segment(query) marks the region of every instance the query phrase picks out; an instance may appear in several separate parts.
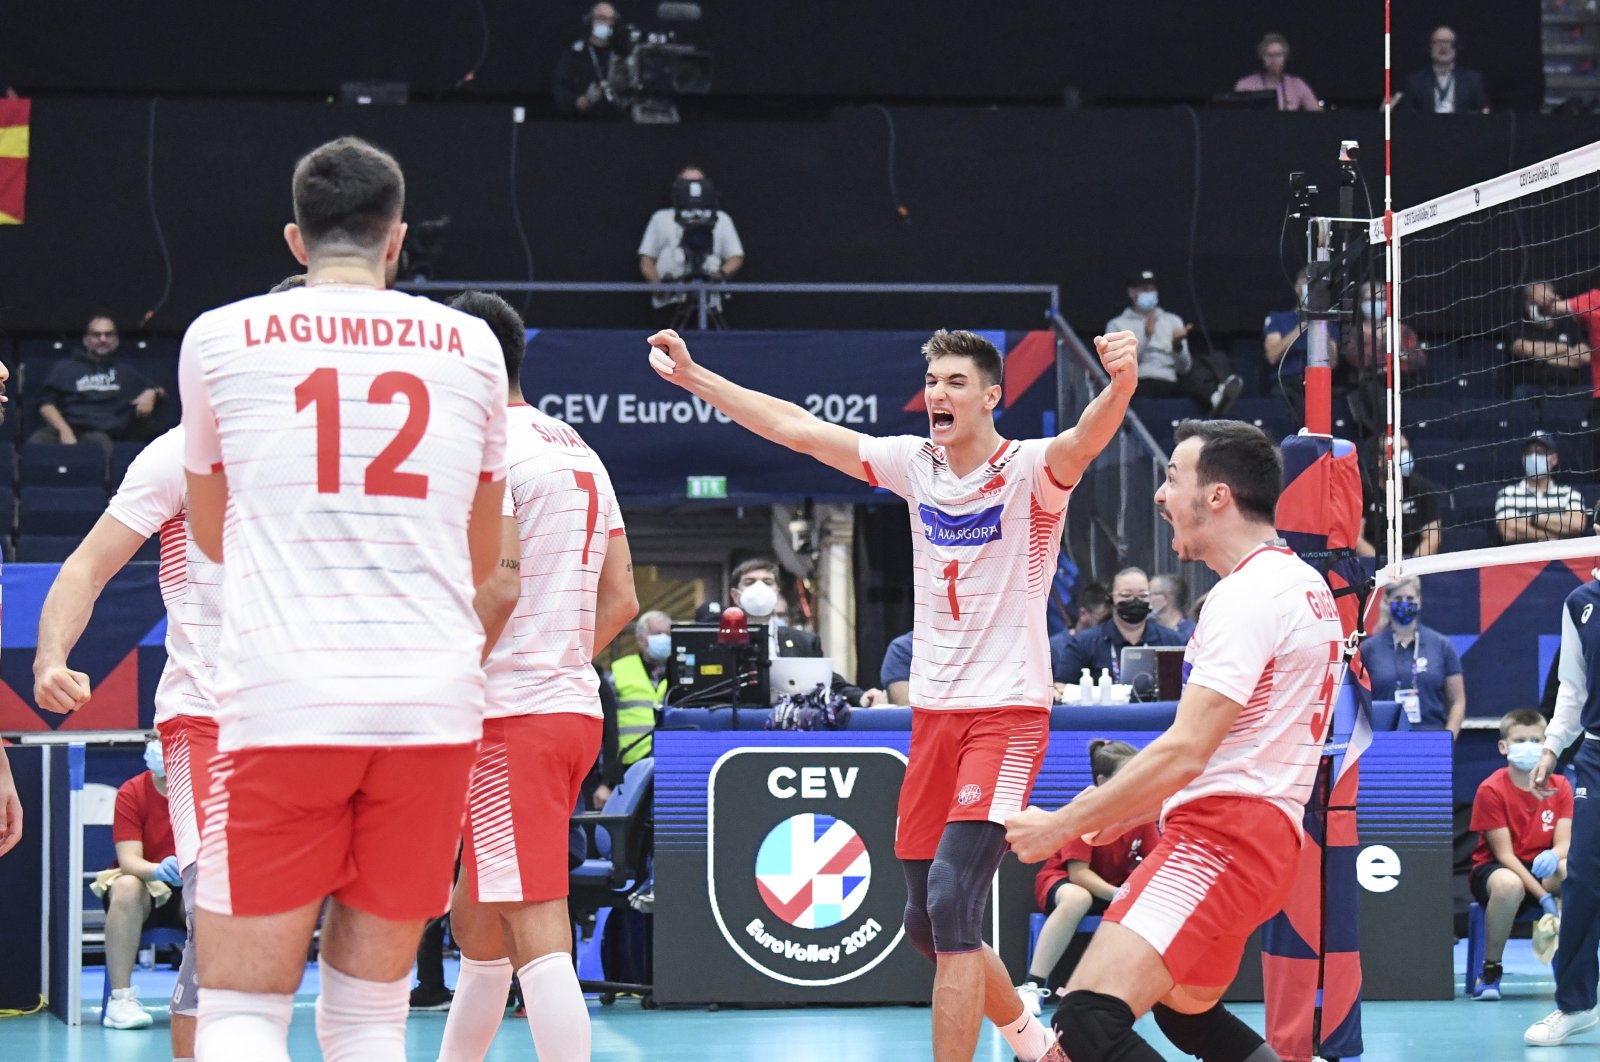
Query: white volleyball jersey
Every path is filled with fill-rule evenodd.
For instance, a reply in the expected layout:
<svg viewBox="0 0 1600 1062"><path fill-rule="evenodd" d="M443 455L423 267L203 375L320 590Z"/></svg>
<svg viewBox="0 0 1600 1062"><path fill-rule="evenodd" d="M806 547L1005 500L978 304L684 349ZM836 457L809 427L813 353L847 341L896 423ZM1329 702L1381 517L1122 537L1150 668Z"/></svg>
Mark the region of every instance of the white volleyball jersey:
<svg viewBox="0 0 1600 1062"><path fill-rule="evenodd" d="M106 513L140 536L160 535L159 583L168 616L165 642L167 660L155 695L155 723L181 715L214 716L216 707L209 688L214 666L221 618L222 568L205 556L194 542L186 518L186 480L183 461L184 429L180 424L152 442L134 458Z"/></svg>
<svg viewBox="0 0 1600 1062"><path fill-rule="evenodd" d="M508 410L508 475L503 514L517 520L520 542L520 592L515 610L487 662L489 717L571 713L602 717L598 676L592 664L597 590L610 539L626 533L613 487L603 463L572 428L528 405L519 404Z"/></svg>
<svg viewBox="0 0 1600 1062"><path fill-rule="evenodd" d="M1209 688L1244 707L1202 773L1165 803L1163 817L1178 805L1206 796L1256 796L1280 807L1299 831L1333 713L1333 705L1342 671L1343 630L1331 592L1316 571L1285 547L1265 544L1250 553L1208 593L1200 620L1185 653L1186 682Z"/></svg>
<svg viewBox="0 0 1600 1062"><path fill-rule="evenodd" d="M1055 482L1045 459L1048 440L1004 441L989 461L963 478L954 476L943 448L915 436L862 437L859 452L870 482L905 498L910 505L915 564L915 616L909 698L915 708L938 710L1020 707L1048 708L1054 700L1046 624L1046 596L1056 568L1063 515L1072 488Z"/></svg>
<svg viewBox="0 0 1600 1062"><path fill-rule="evenodd" d="M339 286L316 286L247 299L201 315L185 334L180 362L188 470L226 473L230 502L224 537L223 616L215 681L222 751L277 745L389 746L468 743L479 739L484 708L481 625L476 616L467 526L478 484L504 478L506 375L502 351L486 322L429 300L397 292Z"/></svg>

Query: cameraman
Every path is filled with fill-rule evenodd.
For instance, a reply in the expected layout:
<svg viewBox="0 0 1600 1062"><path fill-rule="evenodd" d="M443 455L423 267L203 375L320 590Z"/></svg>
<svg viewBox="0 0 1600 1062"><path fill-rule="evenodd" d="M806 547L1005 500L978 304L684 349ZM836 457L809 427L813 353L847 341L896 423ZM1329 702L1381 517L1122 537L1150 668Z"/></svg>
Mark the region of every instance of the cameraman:
<svg viewBox="0 0 1600 1062"><path fill-rule="evenodd" d="M732 218L718 208L716 191L700 166L686 165L672 184L672 206L654 212L639 245L640 270L645 280L653 284L696 279L725 280L732 278L744 264L744 250ZM652 295L652 305L657 309L672 308L674 315L673 327L680 327L689 320L694 302L687 293L662 292ZM721 320L721 296L711 295L708 308Z"/></svg>
<svg viewBox="0 0 1600 1062"><path fill-rule="evenodd" d="M563 114L591 118L621 118L624 114L607 91L610 63L619 27L619 15L614 5L603 1L594 5L582 20L588 32L584 38L574 42L562 56L554 73L553 94L557 108Z"/></svg>

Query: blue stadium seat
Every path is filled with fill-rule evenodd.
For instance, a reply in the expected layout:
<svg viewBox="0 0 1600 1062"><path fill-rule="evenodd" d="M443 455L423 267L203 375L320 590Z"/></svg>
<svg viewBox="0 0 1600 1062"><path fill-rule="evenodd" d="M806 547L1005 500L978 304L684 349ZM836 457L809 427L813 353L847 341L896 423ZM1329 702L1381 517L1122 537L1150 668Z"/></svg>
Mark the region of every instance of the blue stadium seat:
<svg viewBox="0 0 1600 1062"><path fill-rule="evenodd" d="M1294 418L1280 397L1240 398L1228 413L1227 417L1257 425L1275 442L1299 429L1293 422Z"/></svg>
<svg viewBox="0 0 1600 1062"><path fill-rule="evenodd" d="M8 493L14 490L17 479L17 455L14 445L7 441L0 441L0 492Z"/></svg>
<svg viewBox="0 0 1600 1062"><path fill-rule="evenodd" d="M1590 400L1586 398L1559 397L1545 397L1535 400L1538 424L1543 428L1558 434L1577 434L1589 432L1591 426L1589 418Z"/></svg>
<svg viewBox="0 0 1600 1062"><path fill-rule="evenodd" d="M98 445L80 444L71 445L36 443L24 445L21 450L19 479L22 484L29 486L88 486L103 487L105 480L105 455Z"/></svg>
<svg viewBox="0 0 1600 1062"><path fill-rule="evenodd" d="M66 560L81 541L81 536L68 536L34 535L23 534L18 537L15 558L18 563L59 563Z"/></svg>
<svg viewBox="0 0 1600 1062"><path fill-rule="evenodd" d="M22 488L18 527L23 534L34 535L82 536L90 530L106 507L107 497L104 487L26 486Z"/></svg>
<svg viewBox="0 0 1600 1062"><path fill-rule="evenodd" d="M1445 552L1456 552L1493 546L1498 544L1498 537L1486 526L1480 525L1457 527L1445 527L1442 532L1441 550Z"/></svg>
<svg viewBox="0 0 1600 1062"><path fill-rule="evenodd" d="M142 442L117 442L113 444L110 462L110 486L113 491L119 488L130 465L147 444Z"/></svg>
<svg viewBox="0 0 1600 1062"><path fill-rule="evenodd" d="M1465 402L1460 406L1463 429L1456 434L1486 439L1521 440L1538 428L1537 414L1531 403L1480 399Z"/></svg>
<svg viewBox="0 0 1600 1062"><path fill-rule="evenodd" d="M1454 422L1455 406L1447 399L1438 397L1412 398L1402 396L1401 421L1408 436L1414 431L1419 434L1437 432L1445 430L1454 435Z"/></svg>
<svg viewBox="0 0 1600 1062"><path fill-rule="evenodd" d="M1481 527L1492 535L1495 500L1503 484L1482 483L1454 488L1451 493L1457 517L1456 523L1463 528L1473 526Z"/></svg>

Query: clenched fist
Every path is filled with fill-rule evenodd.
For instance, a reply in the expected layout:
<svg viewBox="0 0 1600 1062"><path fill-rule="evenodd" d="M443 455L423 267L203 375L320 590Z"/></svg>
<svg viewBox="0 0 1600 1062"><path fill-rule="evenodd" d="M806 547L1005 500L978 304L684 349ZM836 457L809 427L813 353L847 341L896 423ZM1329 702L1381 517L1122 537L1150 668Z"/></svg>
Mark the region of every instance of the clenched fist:
<svg viewBox="0 0 1600 1062"><path fill-rule="evenodd" d="M1094 343L1104 368L1110 377L1112 386L1131 393L1137 385L1138 373L1138 340L1132 332L1126 330L1095 337Z"/></svg>
<svg viewBox="0 0 1600 1062"><path fill-rule="evenodd" d="M63 715L76 710L89 700L91 691L89 679L85 673L74 671L64 666L56 666L45 669L36 676L35 689L35 702L43 709Z"/></svg>

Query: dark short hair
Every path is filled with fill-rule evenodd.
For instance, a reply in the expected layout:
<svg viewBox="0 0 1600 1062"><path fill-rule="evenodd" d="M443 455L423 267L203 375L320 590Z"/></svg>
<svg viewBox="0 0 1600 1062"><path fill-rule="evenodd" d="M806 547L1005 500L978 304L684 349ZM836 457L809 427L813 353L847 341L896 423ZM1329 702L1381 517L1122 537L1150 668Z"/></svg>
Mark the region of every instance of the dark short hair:
<svg viewBox="0 0 1600 1062"><path fill-rule="evenodd" d="M302 157L295 167L292 182L295 221L309 247L327 241L349 244L366 251L374 249L384 241L391 226L402 217L406 187L400 166L390 154L361 139L347 136L325 143Z"/></svg>
<svg viewBox="0 0 1600 1062"><path fill-rule="evenodd" d="M1259 427L1236 420L1188 420L1179 423L1174 437L1178 444L1195 437L1202 441L1195 468L1198 481L1202 485L1220 482L1228 486L1241 512L1262 522L1275 523L1277 502L1282 491L1283 467L1280 451Z"/></svg>
<svg viewBox="0 0 1600 1062"><path fill-rule="evenodd" d="M499 295L487 292L473 290L464 292L451 299L448 305L452 308L484 320L489 326L502 348L508 381L514 384L520 380L520 368L527 342L524 322L516 310Z"/></svg>
<svg viewBox="0 0 1600 1062"><path fill-rule="evenodd" d="M769 557L753 557L742 562L734 568L730 578L730 586L734 588L738 587L743 577L753 571L762 570L770 570L776 577L782 575L782 569L776 561Z"/></svg>
<svg viewBox="0 0 1600 1062"><path fill-rule="evenodd" d="M994 344L982 336L969 331L939 329L925 342L922 349L926 361L930 364L937 358L949 356L966 357L973 361L984 381L985 386L1001 385L1003 374L1003 359Z"/></svg>
<svg viewBox="0 0 1600 1062"><path fill-rule="evenodd" d="M1096 779L1102 776L1110 777L1138 752L1131 744L1123 741L1098 738L1091 741L1088 746L1091 768L1091 778Z"/></svg>
<svg viewBox="0 0 1600 1062"><path fill-rule="evenodd" d="M1499 732L1501 740L1507 740L1512 728L1520 726L1535 726L1542 727L1546 726L1546 719L1540 712L1529 708L1519 708L1506 713L1499 722Z"/></svg>
<svg viewBox="0 0 1600 1062"><path fill-rule="evenodd" d="M1077 608L1093 611L1110 606L1110 593L1107 586L1096 582L1087 585L1077 592L1076 603Z"/></svg>
<svg viewBox="0 0 1600 1062"><path fill-rule="evenodd" d="M85 332L90 324L97 320L103 319L111 321L114 328L118 328L115 315L103 308L97 308L92 310L85 324Z"/></svg>
<svg viewBox="0 0 1600 1062"><path fill-rule="evenodd" d="M302 273L287 275L269 289L268 294L275 294L304 287L306 283L306 275Z"/></svg>
<svg viewBox="0 0 1600 1062"><path fill-rule="evenodd" d="M1142 568L1135 565L1129 565L1117 571L1112 578L1112 586L1123 574L1137 574L1149 580L1149 574Z"/></svg>

